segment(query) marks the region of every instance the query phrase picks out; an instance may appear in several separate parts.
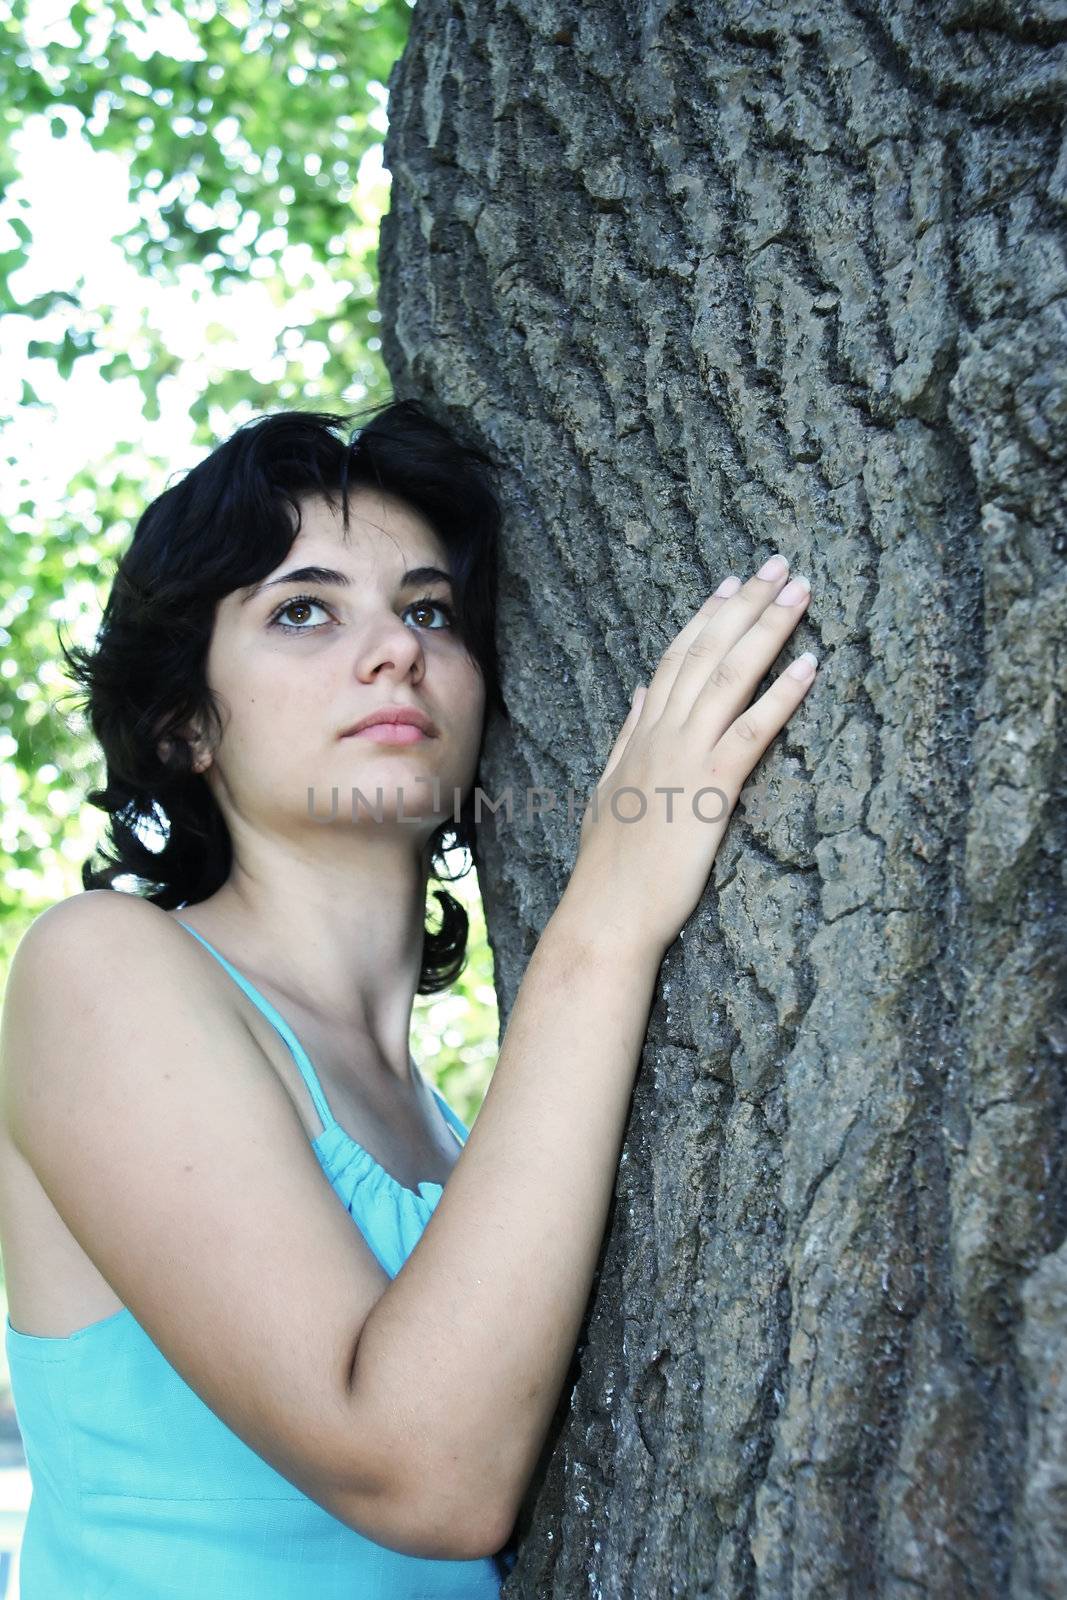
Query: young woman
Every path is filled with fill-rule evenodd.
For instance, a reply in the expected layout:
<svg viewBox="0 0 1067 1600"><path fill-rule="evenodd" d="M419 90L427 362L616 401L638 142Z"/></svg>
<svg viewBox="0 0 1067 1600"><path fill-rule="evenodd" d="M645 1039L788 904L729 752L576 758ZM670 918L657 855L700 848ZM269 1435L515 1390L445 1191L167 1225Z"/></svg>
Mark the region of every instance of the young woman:
<svg viewBox="0 0 1067 1600"><path fill-rule="evenodd" d="M636 694L582 823L577 863L519 990L491 1085L471 1131L421 1076L408 1048L413 997L448 985L464 963L466 914L440 890L441 927L424 928L428 879L442 874L445 841L474 846L471 805L485 729L503 707L494 645L495 545L500 517L487 457L456 440L413 401L381 409L352 441L325 415L280 413L242 429L146 510L118 569L94 651L68 653L107 763L107 785L88 797L110 815L109 864L32 924L12 963L3 1018L0 1213L9 1298L6 1349L34 1489L20 1558L22 1600L391 1600L495 1596L508 1565L508 1540L560 1397L598 1259L647 1017L661 960L700 898L740 788L812 682L813 660L749 702L802 616L810 591L778 561L707 599Z"/></svg>

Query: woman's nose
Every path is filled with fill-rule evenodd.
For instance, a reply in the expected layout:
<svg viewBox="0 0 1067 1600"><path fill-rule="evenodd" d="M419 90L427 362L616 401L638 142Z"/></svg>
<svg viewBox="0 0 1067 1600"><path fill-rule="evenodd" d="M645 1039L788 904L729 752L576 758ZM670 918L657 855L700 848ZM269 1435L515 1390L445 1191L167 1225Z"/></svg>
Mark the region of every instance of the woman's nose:
<svg viewBox="0 0 1067 1600"><path fill-rule="evenodd" d="M359 655L358 666L359 677L373 678L385 665L406 676L416 669L419 676L424 665L423 647L417 632L396 618L386 622L376 627L366 636Z"/></svg>

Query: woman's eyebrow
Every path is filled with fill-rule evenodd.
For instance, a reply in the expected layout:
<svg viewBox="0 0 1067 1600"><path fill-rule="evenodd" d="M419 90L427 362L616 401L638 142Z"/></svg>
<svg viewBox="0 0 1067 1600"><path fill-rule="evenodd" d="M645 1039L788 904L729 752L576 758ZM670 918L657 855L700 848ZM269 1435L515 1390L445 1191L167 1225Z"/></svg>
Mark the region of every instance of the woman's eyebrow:
<svg viewBox="0 0 1067 1600"><path fill-rule="evenodd" d="M272 587L299 582L313 583L324 586L352 587L352 580L346 573L319 566L308 566L296 569L242 591L241 605L245 605L259 594ZM419 566L406 571L400 581L400 587L411 587L437 581L452 582L451 574L434 566Z"/></svg>

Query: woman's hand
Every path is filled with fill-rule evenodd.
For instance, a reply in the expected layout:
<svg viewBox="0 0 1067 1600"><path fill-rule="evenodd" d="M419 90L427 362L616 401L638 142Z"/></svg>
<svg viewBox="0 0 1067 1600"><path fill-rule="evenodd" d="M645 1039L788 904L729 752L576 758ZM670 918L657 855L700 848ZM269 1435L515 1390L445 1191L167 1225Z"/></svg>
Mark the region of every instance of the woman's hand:
<svg viewBox="0 0 1067 1600"><path fill-rule="evenodd" d="M745 583L727 579L669 645L647 689L640 685L582 821L578 854L567 891L568 898L609 926L655 946L663 957L699 901L740 791L759 759L799 705L814 678L815 658L807 651L752 705L752 693L778 656L807 608L811 590L804 578L786 582L789 567L779 555Z"/></svg>

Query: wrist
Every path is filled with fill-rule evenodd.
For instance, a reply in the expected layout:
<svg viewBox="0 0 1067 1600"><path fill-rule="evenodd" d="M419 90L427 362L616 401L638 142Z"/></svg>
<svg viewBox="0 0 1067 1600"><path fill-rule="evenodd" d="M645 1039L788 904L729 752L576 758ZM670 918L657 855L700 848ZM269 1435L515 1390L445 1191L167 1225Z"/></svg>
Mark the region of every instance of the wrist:
<svg viewBox="0 0 1067 1600"><path fill-rule="evenodd" d="M666 948L652 936L642 918L620 906L618 896L605 893L603 886L592 884L573 872L549 924L554 934L572 943L575 948L575 959L604 960L657 974L666 954Z"/></svg>

